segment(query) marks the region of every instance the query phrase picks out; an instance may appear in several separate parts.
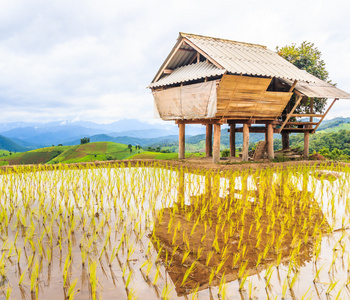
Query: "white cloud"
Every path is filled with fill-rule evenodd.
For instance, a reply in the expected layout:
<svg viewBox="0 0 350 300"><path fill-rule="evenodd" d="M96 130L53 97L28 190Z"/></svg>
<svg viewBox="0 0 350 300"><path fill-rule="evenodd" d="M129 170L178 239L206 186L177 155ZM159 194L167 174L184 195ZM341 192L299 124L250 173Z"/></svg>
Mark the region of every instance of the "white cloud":
<svg viewBox="0 0 350 300"><path fill-rule="evenodd" d="M100 122L114 121L123 118L153 119L152 97L146 88L175 43L179 31L215 36L230 39L267 45L270 49L292 43L299 43L305 40L312 42L321 50L332 80L346 91L350 91L349 59L350 39L347 32L350 27L350 20L347 15L349 8L349 1L295 1L287 5L280 1L215 1L167 1L155 0L147 1L77 0L73 1L21 0L2 0L0 16L0 102L2 109L1 121L40 121L74 119L88 120ZM350 110L345 111L339 101L331 111L332 116L350 114Z"/></svg>

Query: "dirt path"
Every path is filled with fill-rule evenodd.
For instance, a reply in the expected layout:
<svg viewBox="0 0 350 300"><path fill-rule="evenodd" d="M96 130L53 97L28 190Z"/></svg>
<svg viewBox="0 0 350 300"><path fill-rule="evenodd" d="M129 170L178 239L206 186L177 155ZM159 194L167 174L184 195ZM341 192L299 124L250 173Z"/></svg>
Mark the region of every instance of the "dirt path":
<svg viewBox="0 0 350 300"><path fill-rule="evenodd" d="M299 161L277 162L264 161L260 162L240 162L237 160L221 160L219 164L215 164L212 162L212 158L188 158L190 159L176 160L161 160L149 159L127 160L121 160L101 161L65 164L56 164L50 165L46 164L42 165L24 165L18 166L14 165L8 166L0 166L1 171L13 170L14 171L20 167L22 171L32 171L33 169L38 170L49 170L61 169L73 167L74 168L101 167L113 165L118 165L121 167L132 167L141 164L147 166L147 165L151 166L155 165L169 167L179 167L186 168L190 170L194 170L198 169L205 170L218 170L222 171L231 170L245 170L248 168L252 170L271 167L276 168L283 168L287 166L300 165L334 165L349 166L350 164L346 163L329 161Z"/></svg>

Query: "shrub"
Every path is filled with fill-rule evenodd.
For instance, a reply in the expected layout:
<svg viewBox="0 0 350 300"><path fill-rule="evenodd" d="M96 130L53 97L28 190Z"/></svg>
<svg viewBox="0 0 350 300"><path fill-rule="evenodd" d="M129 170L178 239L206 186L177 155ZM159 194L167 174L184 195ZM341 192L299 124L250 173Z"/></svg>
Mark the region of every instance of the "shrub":
<svg viewBox="0 0 350 300"><path fill-rule="evenodd" d="M229 157L230 155L230 150L228 149L223 149L225 150L221 151L221 157Z"/></svg>

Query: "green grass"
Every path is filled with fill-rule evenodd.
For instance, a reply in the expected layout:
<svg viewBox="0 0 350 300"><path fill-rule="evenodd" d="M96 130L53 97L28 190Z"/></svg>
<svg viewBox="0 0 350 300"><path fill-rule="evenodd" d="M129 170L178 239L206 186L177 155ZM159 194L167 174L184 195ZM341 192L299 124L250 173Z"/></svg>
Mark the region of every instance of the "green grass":
<svg viewBox="0 0 350 300"><path fill-rule="evenodd" d="M62 163L92 162L95 161L118 160L125 159L133 155L125 144L122 144L110 142L98 142L94 143L91 143L80 145L71 153L61 160ZM135 148L133 146L133 152L135 152Z"/></svg>
<svg viewBox="0 0 350 300"><path fill-rule="evenodd" d="M154 159L165 160L178 159L178 153L164 153L154 152L144 151L144 152L139 154L135 154L129 157L129 159ZM197 157L204 157L204 154L200 155L200 153L186 153L185 156L186 158Z"/></svg>
<svg viewBox="0 0 350 300"><path fill-rule="evenodd" d="M336 132L342 130L350 130L350 123L342 123L335 127L327 128L323 130L318 131L318 133L323 133Z"/></svg>
<svg viewBox="0 0 350 300"><path fill-rule="evenodd" d="M8 151L1 150L0 155L0 165L15 165L38 164L74 163L115 160L134 159L150 159L169 160L178 158L178 153L165 153L144 151L143 149L136 149L133 146L131 154L128 145L110 142L95 142L81 145L69 146L55 146L43 148L21 153L12 153L10 156ZM186 153L186 158L195 157L204 157L199 153ZM2 152L8 155L1 157Z"/></svg>
<svg viewBox="0 0 350 300"><path fill-rule="evenodd" d="M9 155L10 152L6 150L0 150L0 157Z"/></svg>

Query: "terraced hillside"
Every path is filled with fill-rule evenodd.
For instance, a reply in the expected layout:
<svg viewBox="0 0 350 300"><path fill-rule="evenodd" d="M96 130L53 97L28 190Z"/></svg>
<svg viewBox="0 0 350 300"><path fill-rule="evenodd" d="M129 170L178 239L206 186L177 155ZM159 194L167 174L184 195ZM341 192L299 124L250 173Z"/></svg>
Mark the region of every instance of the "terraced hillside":
<svg viewBox="0 0 350 300"><path fill-rule="evenodd" d="M43 148L21 153L11 153L7 151L0 151L0 165L15 165L38 164L72 163L113 160L134 159L174 159L178 157L178 153L164 153L144 151L143 149L137 149L134 145L131 150L128 147L128 145L111 142L96 142L79 145L69 146L55 146ZM185 155L188 157L198 154L189 153Z"/></svg>

